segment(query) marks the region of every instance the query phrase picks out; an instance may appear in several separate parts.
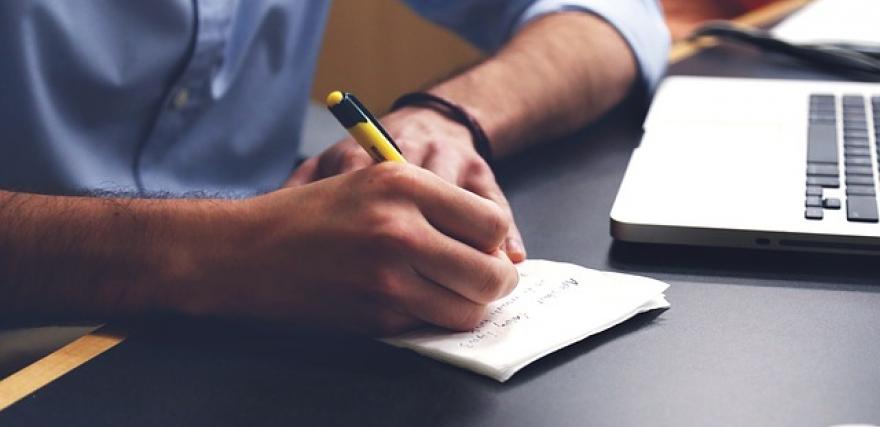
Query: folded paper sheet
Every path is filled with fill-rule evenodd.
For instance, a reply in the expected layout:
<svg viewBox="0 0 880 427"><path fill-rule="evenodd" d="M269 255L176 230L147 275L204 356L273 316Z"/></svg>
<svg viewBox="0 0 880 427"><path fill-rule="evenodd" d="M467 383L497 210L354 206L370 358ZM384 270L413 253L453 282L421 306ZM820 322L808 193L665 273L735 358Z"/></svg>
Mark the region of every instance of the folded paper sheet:
<svg viewBox="0 0 880 427"><path fill-rule="evenodd" d="M457 333L439 329L424 329L383 340L388 344L413 350L427 356L504 382L520 369L543 356L612 327L640 313L654 309L670 307L663 294L668 284L650 278L593 270L571 264L540 260L529 260L518 265L520 280L516 290L508 296L491 305L486 319L473 331Z"/></svg>

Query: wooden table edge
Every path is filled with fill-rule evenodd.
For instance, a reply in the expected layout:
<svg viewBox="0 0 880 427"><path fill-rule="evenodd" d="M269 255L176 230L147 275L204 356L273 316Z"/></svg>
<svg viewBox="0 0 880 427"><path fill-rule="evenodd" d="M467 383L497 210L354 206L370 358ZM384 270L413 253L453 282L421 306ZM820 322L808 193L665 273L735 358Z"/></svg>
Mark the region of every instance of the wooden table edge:
<svg viewBox="0 0 880 427"><path fill-rule="evenodd" d="M104 327L79 338L0 381L0 411L25 397L30 395L49 383L87 362L120 343L124 340L124 336L110 331Z"/></svg>
<svg viewBox="0 0 880 427"><path fill-rule="evenodd" d="M124 341L124 334L102 328L96 331L81 337L4 379L0 380L0 410L7 408L16 402L34 393L41 388ZM739 25L756 26L775 21L789 14L811 0L786 0L773 3L732 20ZM692 42L682 41L672 45L669 57L670 65L681 61L712 45L711 41Z"/></svg>

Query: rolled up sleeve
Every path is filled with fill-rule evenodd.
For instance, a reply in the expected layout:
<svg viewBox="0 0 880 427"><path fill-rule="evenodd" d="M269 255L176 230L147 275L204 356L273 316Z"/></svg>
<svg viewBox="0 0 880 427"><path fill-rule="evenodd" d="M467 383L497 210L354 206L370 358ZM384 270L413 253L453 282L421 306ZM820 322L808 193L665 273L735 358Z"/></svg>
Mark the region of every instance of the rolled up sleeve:
<svg viewBox="0 0 880 427"><path fill-rule="evenodd" d="M636 59L643 82L651 92L655 88L665 71L670 43L669 35L658 0L406 0L412 8L433 22L451 29L481 49L492 52L496 50L521 28L531 21L547 14L565 11L581 11L593 14L605 20L616 29L630 47Z"/></svg>

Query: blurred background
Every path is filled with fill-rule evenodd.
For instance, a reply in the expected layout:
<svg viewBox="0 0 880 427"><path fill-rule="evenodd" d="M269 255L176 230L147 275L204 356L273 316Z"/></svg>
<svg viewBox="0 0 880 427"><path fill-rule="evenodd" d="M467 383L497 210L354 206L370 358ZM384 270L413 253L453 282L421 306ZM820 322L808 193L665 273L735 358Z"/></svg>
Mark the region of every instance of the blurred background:
<svg viewBox="0 0 880 427"><path fill-rule="evenodd" d="M376 113L385 112L397 96L449 75L455 70L477 62L482 56L481 52L450 32L423 19L411 11L399 0L334 0L332 6L319 60L312 95L313 99L321 103L331 90L342 89L355 93Z"/></svg>
<svg viewBox="0 0 880 427"><path fill-rule="evenodd" d="M399 94L419 88L430 82L436 81L480 60L483 54L455 35L422 19L406 8L401 0L335 0L332 6L312 93L312 98L320 103L331 90L342 89L354 92L375 111L384 113ZM674 40L683 38L705 20L734 18L773 1L769 0L662 0Z"/></svg>

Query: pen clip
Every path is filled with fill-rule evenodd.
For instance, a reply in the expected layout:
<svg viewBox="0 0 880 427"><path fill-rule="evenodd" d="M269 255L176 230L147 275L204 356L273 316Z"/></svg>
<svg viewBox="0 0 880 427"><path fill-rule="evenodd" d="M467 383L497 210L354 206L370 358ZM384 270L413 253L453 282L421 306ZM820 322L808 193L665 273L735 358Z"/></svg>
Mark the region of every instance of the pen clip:
<svg viewBox="0 0 880 427"><path fill-rule="evenodd" d="M399 154L403 155L402 151L397 145L381 124L358 99L357 97L350 93L344 94L350 99L361 112L365 116L369 119L372 123L382 134L390 143Z"/></svg>

